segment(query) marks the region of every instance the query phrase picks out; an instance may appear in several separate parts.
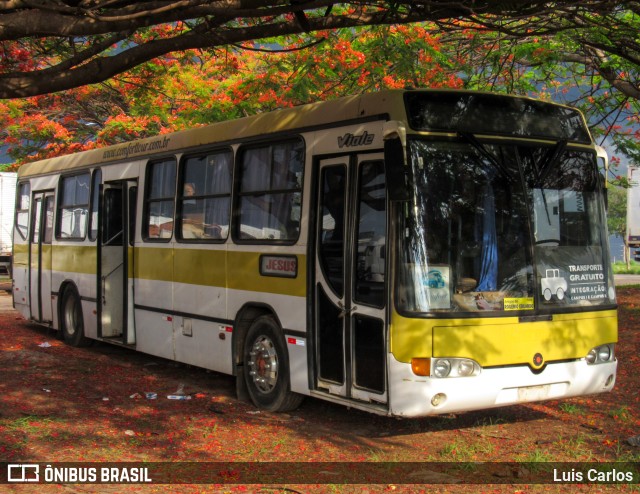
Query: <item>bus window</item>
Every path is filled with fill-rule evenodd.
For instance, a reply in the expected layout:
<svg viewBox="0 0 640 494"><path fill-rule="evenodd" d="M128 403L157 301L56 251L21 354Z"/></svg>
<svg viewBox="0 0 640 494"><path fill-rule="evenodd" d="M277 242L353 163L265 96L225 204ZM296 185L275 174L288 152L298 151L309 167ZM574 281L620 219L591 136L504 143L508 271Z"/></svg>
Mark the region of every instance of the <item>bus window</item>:
<svg viewBox="0 0 640 494"><path fill-rule="evenodd" d="M32 226L31 239L31 244L39 244L40 242L41 215L42 213L42 199L38 197L34 200L34 205Z"/></svg>
<svg viewBox="0 0 640 494"><path fill-rule="evenodd" d="M399 297L402 308L425 313L434 310L467 312L512 310L513 305L534 311L536 297L541 300L539 307L603 305L611 303L615 296L610 272L606 269L607 243L601 226L605 220L593 153L579 150L563 151L560 147L497 144L476 146L472 142L450 143L415 141L412 145L412 156L418 192L414 209L405 209L403 254L405 259L402 292Z"/></svg>
<svg viewBox="0 0 640 494"><path fill-rule="evenodd" d="M147 192L147 199L146 236L148 240L169 240L173 233L174 203L176 172L176 162L173 158L149 164Z"/></svg>
<svg viewBox="0 0 640 494"><path fill-rule="evenodd" d="M91 241L95 241L97 239L98 229L98 218L99 196L100 184L102 180L102 174L100 169L94 170L92 181L91 215L90 226L90 232L89 237Z"/></svg>
<svg viewBox="0 0 640 494"><path fill-rule="evenodd" d="M102 243L106 246L119 246L123 245L124 238L123 212L122 211L123 204L122 197L123 191L119 188L107 188L104 192L102 227Z"/></svg>
<svg viewBox="0 0 640 494"><path fill-rule="evenodd" d="M609 257L606 230L600 226L606 222L603 195L600 178L593 155L582 151L568 150L558 154L556 159L541 159L537 161L527 156L523 160L531 186L534 207L532 217L537 275L540 280L539 293L542 297L542 305L546 307L575 305L580 307L609 304L615 300L615 292L613 278L605 260Z"/></svg>
<svg viewBox="0 0 640 494"><path fill-rule="evenodd" d="M301 201L302 177L304 165L304 146L301 139L273 145L246 149L242 156L240 166L239 217L239 229L237 233L238 240L279 241L295 241L299 236Z"/></svg>
<svg viewBox="0 0 640 494"><path fill-rule="evenodd" d="M384 292L386 245L386 203L384 165L382 161L374 161L361 164L359 181L358 236L356 259L355 300L360 302L378 307L384 306Z"/></svg>
<svg viewBox="0 0 640 494"><path fill-rule="evenodd" d="M327 166L322 170L321 181L322 186L321 195L322 220L320 225L320 242L318 256L320 264L328 283L339 297L344 297L344 228L346 196L346 167L342 165Z"/></svg>
<svg viewBox="0 0 640 494"><path fill-rule="evenodd" d="M79 240L85 238L86 233L89 208L89 203L90 177L89 173L72 176L62 178L61 190L62 190L59 209L60 215L58 226L58 238Z"/></svg>
<svg viewBox="0 0 640 494"><path fill-rule="evenodd" d="M182 172L182 180L183 184L180 202L181 219L179 230L179 237L183 240L225 240L228 235L233 155L231 151L226 150L201 156L186 158Z"/></svg>
<svg viewBox="0 0 640 494"><path fill-rule="evenodd" d="M48 244L52 243L54 224L54 199L52 195L45 196L45 217L44 226L43 243Z"/></svg>
<svg viewBox="0 0 640 494"><path fill-rule="evenodd" d="M444 311L452 312L502 311L505 299L529 299L533 296L531 255L528 248L529 234L527 212L527 196L522 186L513 147L504 146L496 150L488 145L486 153L467 143L453 143L414 141L411 146L417 193L412 207L405 207L403 227L403 286L399 297L401 307L418 312Z"/></svg>
<svg viewBox="0 0 640 494"><path fill-rule="evenodd" d="M18 198L16 212L16 229L23 239L27 238L29 219L30 197L30 183L20 183L18 191Z"/></svg>

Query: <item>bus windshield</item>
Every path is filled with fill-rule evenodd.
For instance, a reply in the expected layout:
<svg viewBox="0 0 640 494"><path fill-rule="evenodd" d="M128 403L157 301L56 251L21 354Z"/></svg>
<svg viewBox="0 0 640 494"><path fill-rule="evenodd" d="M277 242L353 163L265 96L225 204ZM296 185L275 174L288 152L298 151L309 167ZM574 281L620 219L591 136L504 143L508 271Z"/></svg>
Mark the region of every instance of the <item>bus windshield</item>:
<svg viewBox="0 0 640 494"><path fill-rule="evenodd" d="M616 301L612 274L608 268L608 244L602 187L593 152L568 148L565 140L554 145L497 144L481 143L471 135L462 135L458 142L413 139L409 143L410 165L415 186L413 199L402 205L400 236L400 262L397 302L400 311L424 313L500 311L525 315L552 309L601 306L611 306Z"/></svg>

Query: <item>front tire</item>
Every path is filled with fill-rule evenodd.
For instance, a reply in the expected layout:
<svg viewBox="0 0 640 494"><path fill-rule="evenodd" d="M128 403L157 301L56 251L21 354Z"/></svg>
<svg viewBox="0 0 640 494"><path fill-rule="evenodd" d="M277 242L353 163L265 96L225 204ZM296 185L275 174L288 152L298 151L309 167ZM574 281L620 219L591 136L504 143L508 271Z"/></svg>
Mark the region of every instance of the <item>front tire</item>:
<svg viewBox="0 0 640 494"><path fill-rule="evenodd" d="M64 342L75 347L82 347L89 346L93 341L85 337L84 332L84 328L82 308L80 298L74 287L69 287L64 290L61 312L61 326Z"/></svg>
<svg viewBox="0 0 640 494"><path fill-rule="evenodd" d="M303 399L302 395L291 392L290 387L290 376L288 355L281 329L272 316L266 315L256 319L249 328L244 345L244 378L251 401L259 408L267 411L280 412L291 410L297 408Z"/></svg>

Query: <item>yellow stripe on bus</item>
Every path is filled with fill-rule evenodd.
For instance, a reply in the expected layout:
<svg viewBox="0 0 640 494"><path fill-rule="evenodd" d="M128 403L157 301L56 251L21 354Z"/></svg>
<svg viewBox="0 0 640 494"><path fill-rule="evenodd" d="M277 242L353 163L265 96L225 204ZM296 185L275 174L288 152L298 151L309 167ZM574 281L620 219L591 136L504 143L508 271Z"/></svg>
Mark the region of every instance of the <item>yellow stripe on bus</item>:
<svg viewBox="0 0 640 494"><path fill-rule="evenodd" d="M42 268L46 270L75 273L92 274L96 274L96 250L95 246L73 245L60 245L42 244ZM36 269L38 257L38 245L34 244L14 244L13 262L14 268L21 267L25 268L29 267L29 250L31 247L31 267Z"/></svg>
<svg viewBox="0 0 640 494"><path fill-rule="evenodd" d="M239 252L230 252L228 254L228 269L230 273L235 273L229 280L229 288L241 290L267 292L302 297L306 296L306 256L302 255L297 255L297 276L294 278L288 278L272 276L262 276L260 273L260 259L261 253Z"/></svg>
<svg viewBox="0 0 640 494"><path fill-rule="evenodd" d="M225 287L230 289L262 292L302 297L306 296L306 255L296 255L297 263L297 276L293 278L260 275L260 252L238 252L225 250L149 247L135 247L133 257L129 248L129 275L140 279L205 286ZM53 254L51 265L47 262L44 267L59 272L91 274L95 275L97 270L97 251L95 245L51 245L43 246L43 253L51 249ZM29 245L16 245L14 252L14 263L27 267ZM43 260L49 256L43 255Z"/></svg>
<svg viewBox="0 0 640 494"><path fill-rule="evenodd" d="M73 273L96 274L96 251L95 246L66 246L42 244L42 269ZM31 258L31 267L37 267L37 258L38 254L37 245L25 244L14 244L13 262L14 268L22 267L26 269L29 265L29 248L32 247Z"/></svg>
<svg viewBox="0 0 640 494"><path fill-rule="evenodd" d="M225 287L231 289L270 293L304 297L306 293L306 256L297 255L298 271L296 278L286 278L270 276L261 276L260 271L260 252L239 252L220 250L153 248L136 248L134 267L135 277L148 280L182 283L194 285ZM235 273L228 277L226 273Z"/></svg>
<svg viewBox="0 0 640 494"><path fill-rule="evenodd" d="M92 245L84 246L66 246L54 245L52 248L52 271L76 273L92 274L96 274L97 258L97 254L96 247Z"/></svg>
<svg viewBox="0 0 640 494"><path fill-rule="evenodd" d="M42 244L42 252L39 258L38 251L38 245L32 243L31 248L32 248L31 255L31 268L38 268L38 262L40 259L41 265L41 269L46 270L52 270L52 245L48 244Z"/></svg>
<svg viewBox="0 0 640 494"><path fill-rule="evenodd" d="M149 280L170 282L173 281L173 258L174 250L170 248L162 248L147 247L143 248L134 248L134 254L133 271L134 277Z"/></svg>
<svg viewBox="0 0 640 494"><path fill-rule="evenodd" d="M14 243L13 250L12 263L14 268L27 268L28 266L29 255L28 244L20 244Z"/></svg>

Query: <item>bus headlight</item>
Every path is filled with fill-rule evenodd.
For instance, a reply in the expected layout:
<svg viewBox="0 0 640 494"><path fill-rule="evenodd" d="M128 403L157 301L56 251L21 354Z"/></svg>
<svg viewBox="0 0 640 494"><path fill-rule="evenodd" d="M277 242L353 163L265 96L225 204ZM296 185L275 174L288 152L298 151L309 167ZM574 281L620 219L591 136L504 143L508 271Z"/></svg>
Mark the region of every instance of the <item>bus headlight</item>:
<svg viewBox="0 0 640 494"><path fill-rule="evenodd" d="M598 360L604 362L605 362L609 361L612 353L611 348L607 345L603 345L605 346L601 346L598 350Z"/></svg>
<svg viewBox="0 0 640 494"><path fill-rule="evenodd" d="M480 372L480 367L478 363L473 360L464 358L442 358L440 359L435 359L432 368L432 377L440 378L455 377L468 377L478 375Z"/></svg>
<svg viewBox="0 0 640 494"><path fill-rule="evenodd" d="M449 360L445 359L438 359L435 363L433 371L435 377L442 378L448 377L450 373L451 369L451 364Z"/></svg>
<svg viewBox="0 0 640 494"><path fill-rule="evenodd" d="M470 360L466 359L462 359L458 364L457 368L459 376L464 377L473 375L475 368L474 362Z"/></svg>
<svg viewBox="0 0 640 494"><path fill-rule="evenodd" d="M614 352L614 344L606 344L608 345L603 345L591 349L585 358L588 364L592 365L595 364L599 364L613 361L615 357Z"/></svg>

